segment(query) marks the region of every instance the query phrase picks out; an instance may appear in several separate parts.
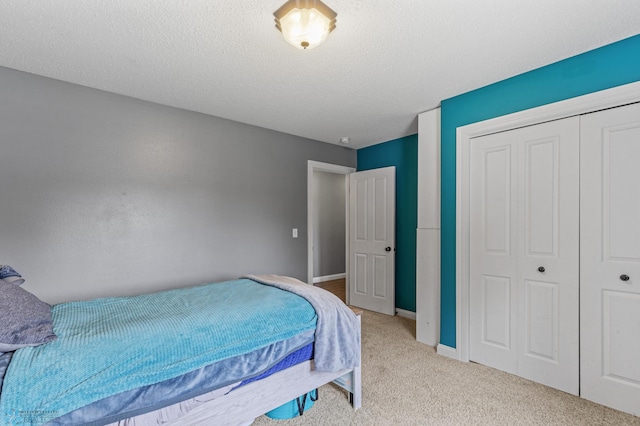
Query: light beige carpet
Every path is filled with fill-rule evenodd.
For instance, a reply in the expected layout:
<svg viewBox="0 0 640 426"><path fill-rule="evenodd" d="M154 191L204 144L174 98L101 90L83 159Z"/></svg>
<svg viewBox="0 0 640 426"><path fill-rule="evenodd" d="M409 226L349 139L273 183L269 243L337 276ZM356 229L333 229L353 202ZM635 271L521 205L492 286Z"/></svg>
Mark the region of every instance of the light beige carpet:
<svg viewBox="0 0 640 426"><path fill-rule="evenodd" d="M506 373L473 363L463 363L437 355L434 349L415 341L415 321L364 311L362 325L362 349L363 407L355 413L348 403L345 392L331 384L321 387L317 403L301 417L289 420L273 420L261 415L253 424L257 426L303 425L640 425L640 418L617 411Z"/></svg>

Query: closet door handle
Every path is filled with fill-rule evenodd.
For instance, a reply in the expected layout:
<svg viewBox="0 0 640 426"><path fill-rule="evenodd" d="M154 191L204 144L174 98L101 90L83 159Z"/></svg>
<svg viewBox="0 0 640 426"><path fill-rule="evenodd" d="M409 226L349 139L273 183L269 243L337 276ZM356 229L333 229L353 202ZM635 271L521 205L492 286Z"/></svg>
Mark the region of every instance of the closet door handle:
<svg viewBox="0 0 640 426"><path fill-rule="evenodd" d="M390 252L391 251L391 247L386 247L385 250L386 252Z"/></svg>
<svg viewBox="0 0 640 426"><path fill-rule="evenodd" d="M543 273L545 272L545 268L543 266L539 266L541 267L538 267L538 272Z"/></svg>
<svg viewBox="0 0 640 426"><path fill-rule="evenodd" d="M625 281L625 282L629 280L631 278L628 275L624 274L619 277L621 279L619 280Z"/></svg>

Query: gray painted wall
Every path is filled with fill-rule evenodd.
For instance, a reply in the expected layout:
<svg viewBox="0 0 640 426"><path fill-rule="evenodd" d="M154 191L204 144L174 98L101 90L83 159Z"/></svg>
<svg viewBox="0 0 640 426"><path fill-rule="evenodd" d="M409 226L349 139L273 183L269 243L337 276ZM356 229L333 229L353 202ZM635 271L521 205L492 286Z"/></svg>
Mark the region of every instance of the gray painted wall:
<svg viewBox="0 0 640 426"><path fill-rule="evenodd" d="M0 67L0 264L11 264L26 277L25 287L49 303L111 295L126 295L234 278L251 272L284 274L307 280L306 183L307 159L355 167L357 153L353 150L188 111L176 109L7 69ZM299 228L299 239L292 239L293 227Z"/></svg>
<svg viewBox="0 0 640 426"><path fill-rule="evenodd" d="M314 171L313 176L314 180L313 184L315 193L314 216L314 277L319 277L336 274L346 273L345 260L345 217L345 175L326 172Z"/></svg>

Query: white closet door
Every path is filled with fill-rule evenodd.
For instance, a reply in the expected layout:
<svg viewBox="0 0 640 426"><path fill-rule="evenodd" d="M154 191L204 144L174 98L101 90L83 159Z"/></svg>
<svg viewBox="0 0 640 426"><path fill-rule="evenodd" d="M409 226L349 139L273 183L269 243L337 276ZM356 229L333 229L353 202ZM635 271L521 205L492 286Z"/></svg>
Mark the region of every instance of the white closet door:
<svg viewBox="0 0 640 426"><path fill-rule="evenodd" d="M579 393L579 140L579 117L571 117L566 119L523 128L517 131L517 142L520 148L518 181L519 187L518 239L520 252L518 258L518 311L520 315L518 334L519 342L518 375L575 395Z"/></svg>
<svg viewBox="0 0 640 426"><path fill-rule="evenodd" d="M471 170L470 219L470 360L511 373L517 374L517 274L517 202L517 147L511 131L474 139L471 143L470 162Z"/></svg>
<svg viewBox="0 0 640 426"><path fill-rule="evenodd" d="M579 118L570 118L477 138L471 142L470 261L470 359L574 394L578 394L578 329L579 177Z"/></svg>
<svg viewBox="0 0 640 426"><path fill-rule="evenodd" d="M640 416L640 104L635 104L586 115L581 118L581 372L581 397Z"/></svg>

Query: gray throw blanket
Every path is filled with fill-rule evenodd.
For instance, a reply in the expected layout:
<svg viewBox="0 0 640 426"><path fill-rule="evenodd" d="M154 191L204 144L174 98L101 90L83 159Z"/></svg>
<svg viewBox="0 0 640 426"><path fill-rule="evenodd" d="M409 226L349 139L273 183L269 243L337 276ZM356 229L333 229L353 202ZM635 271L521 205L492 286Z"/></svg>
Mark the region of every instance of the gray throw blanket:
<svg viewBox="0 0 640 426"><path fill-rule="evenodd" d="M352 369L360 365L360 329L356 315L338 297L327 291L302 282L294 278L274 275L249 275L244 277L263 284L289 291L306 299L314 308L318 316L315 339L314 359L315 369L319 371L337 371L343 369Z"/></svg>

